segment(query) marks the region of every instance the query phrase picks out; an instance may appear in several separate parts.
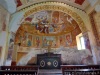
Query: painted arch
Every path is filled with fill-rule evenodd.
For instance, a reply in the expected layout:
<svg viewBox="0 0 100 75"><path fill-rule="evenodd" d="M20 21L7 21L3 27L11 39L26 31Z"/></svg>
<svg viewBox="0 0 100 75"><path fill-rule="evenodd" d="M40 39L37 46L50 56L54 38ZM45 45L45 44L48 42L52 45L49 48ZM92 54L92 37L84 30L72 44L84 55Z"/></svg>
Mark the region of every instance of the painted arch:
<svg viewBox="0 0 100 75"><path fill-rule="evenodd" d="M26 8L20 11L24 11L25 12L24 17L24 19L31 15L32 14L36 13L36 12L48 10L48 11L52 10L53 12L53 10L58 11L65 13L69 15L76 21L80 28L83 33L87 31L87 30L83 21L79 15L75 12L73 12L75 11L70 9L71 6L69 6L63 3L53 2L42 2L44 3L39 3ZM78 9L77 8L77 10L78 10ZM80 10L79 9L79 11L80 11Z"/></svg>

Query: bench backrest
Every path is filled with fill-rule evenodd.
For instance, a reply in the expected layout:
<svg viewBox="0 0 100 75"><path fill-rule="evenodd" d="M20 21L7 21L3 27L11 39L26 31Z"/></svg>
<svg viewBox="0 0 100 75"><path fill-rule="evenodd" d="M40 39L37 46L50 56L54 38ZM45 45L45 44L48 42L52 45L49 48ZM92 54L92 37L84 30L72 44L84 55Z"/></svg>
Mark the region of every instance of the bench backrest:
<svg viewBox="0 0 100 75"><path fill-rule="evenodd" d="M1 70L38 70L40 68L37 66L1 66Z"/></svg>
<svg viewBox="0 0 100 75"><path fill-rule="evenodd" d="M32 75L30 74L35 75L33 74L37 75L39 70L39 66L33 65L35 66L1 66L1 72L0 70L1 73L6 75L7 73L10 74L26 74L24 75L28 74ZM20 71L21 71L21 72L20 73Z"/></svg>
<svg viewBox="0 0 100 75"><path fill-rule="evenodd" d="M63 75L100 75L100 69L79 69L77 70L64 70Z"/></svg>
<svg viewBox="0 0 100 75"><path fill-rule="evenodd" d="M62 69L69 69L67 70L72 69L100 69L100 65L61 65Z"/></svg>
<svg viewBox="0 0 100 75"><path fill-rule="evenodd" d="M0 75L38 75L36 70L31 71L33 70L0 70Z"/></svg>
<svg viewBox="0 0 100 75"><path fill-rule="evenodd" d="M61 65L63 75L67 75L69 72L69 74L76 73L78 74L74 74L77 75L79 74L77 73L82 73L79 75L83 74L81 75L87 75L87 73L91 72L90 73L89 75L93 75L91 74L94 73L94 70L96 74L93 74L94 75L98 74L96 73L97 71L100 75L100 65Z"/></svg>

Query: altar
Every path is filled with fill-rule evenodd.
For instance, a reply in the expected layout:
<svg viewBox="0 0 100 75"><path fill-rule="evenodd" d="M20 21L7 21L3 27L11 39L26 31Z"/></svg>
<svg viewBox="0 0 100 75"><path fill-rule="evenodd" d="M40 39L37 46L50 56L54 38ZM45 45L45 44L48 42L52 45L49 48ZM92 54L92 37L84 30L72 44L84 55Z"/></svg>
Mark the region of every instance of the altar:
<svg viewBox="0 0 100 75"><path fill-rule="evenodd" d="M37 54L37 65L41 66L40 67L40 69L60 69L61 61L61 54L56 54L50 53L46 53L44 54Z"/></svg>

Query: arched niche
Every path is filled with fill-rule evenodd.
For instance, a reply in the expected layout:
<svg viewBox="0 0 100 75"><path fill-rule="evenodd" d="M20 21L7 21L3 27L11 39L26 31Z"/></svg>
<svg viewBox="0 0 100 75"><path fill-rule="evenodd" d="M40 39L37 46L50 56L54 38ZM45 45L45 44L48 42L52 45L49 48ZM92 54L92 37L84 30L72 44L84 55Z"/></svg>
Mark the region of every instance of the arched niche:
<svg viewBox="0 0 100 75"><path fill-rule="evenodd" d="M78 16L80 15L76 13L76 10L78 10L79 12L82 11L70 6L63 3L55 2L44 2L42 3L34 4L30 6L19 11L20 12L24 12L24 15L22 20L20 24L24 21L24 19L31 15L32 14L33 14L40 11L47 10L53 10L63 12L69 15L76 21L79 26L80 30L81 28L82 33L87 32L87 29L84 22L80 16ZM71 10L71 8L75 9L75 10ZM19 28L16 28L16 32L18 29ZM20 26L19 25L19 27L20 27Z"/></svg>
<svg viewBox="0 0 100 75"><path fill-rule="evenodd" d="M32 14L33 14L40 11L47 10L51 10L60 11L65 13L71 16L78 24L82 32L82 33L87 32L87 29L84 23L84 22L80 16L76 13L76 8L70 6L63 3L55 2L45 2L41 3L35 4L31 6L21 10L22 11L26 12L25 13L23 19L24 19ZM71 8L74 8L75 10L71 10ZM79 11L81 11L80 9ZM77 10L78 10L78 9L77 8Z"/></svg>

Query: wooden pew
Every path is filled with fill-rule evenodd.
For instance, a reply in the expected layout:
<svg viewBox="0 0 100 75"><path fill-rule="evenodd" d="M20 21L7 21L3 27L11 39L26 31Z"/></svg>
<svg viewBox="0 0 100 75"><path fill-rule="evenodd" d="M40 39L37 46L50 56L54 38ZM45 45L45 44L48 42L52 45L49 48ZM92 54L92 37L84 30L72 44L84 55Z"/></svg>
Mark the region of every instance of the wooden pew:
<svg viewBox="0 0 100 75"><path fill-rule="evenodd" d="M37 72L37 70L0 70L0 75L38 75Z"/></svg>
<svg viewBox="0 0 100 75"><path fill-rule="evenodd" d="M100 65L61 65L62 73L63 73L63 75L68 75L68 73L72 75L72 73L74 73L74 75L92 75L92 74L86 74L87 73L91 72L91 73L94 73L95 70L95 73L99 72L100 75ZM85 74L78 74L78 73L85 73ZM76 72L77 74L75 74ZM85 73L85 72L87 72ZM94 75L94 74L93 75ZM95 75L96 75L96 74Z"/></svg>
<svg viewBox="0 0 100 75"><path fill-rule="evenodd" d="M14 74L19 74L21 70L22 75L23 74L27 73L25 74L29 73L27 74L31 73L29 74L32 75L30 74L34 75L38 75L39 68L40 67L35 65L33 66L1 66L1 71L0 72L4 74L4 72L6 72L5 75L8 73L11 74L9 73L13 74L16 73ZM33 73L34 74L32 74L32 73Z"/></svg>
<svg viewBox="0 0 100 75"><path fill-rule="evenodd" d="M76 70L64 70L63 75L100 75L100 69L78 69Z"/></svg>

